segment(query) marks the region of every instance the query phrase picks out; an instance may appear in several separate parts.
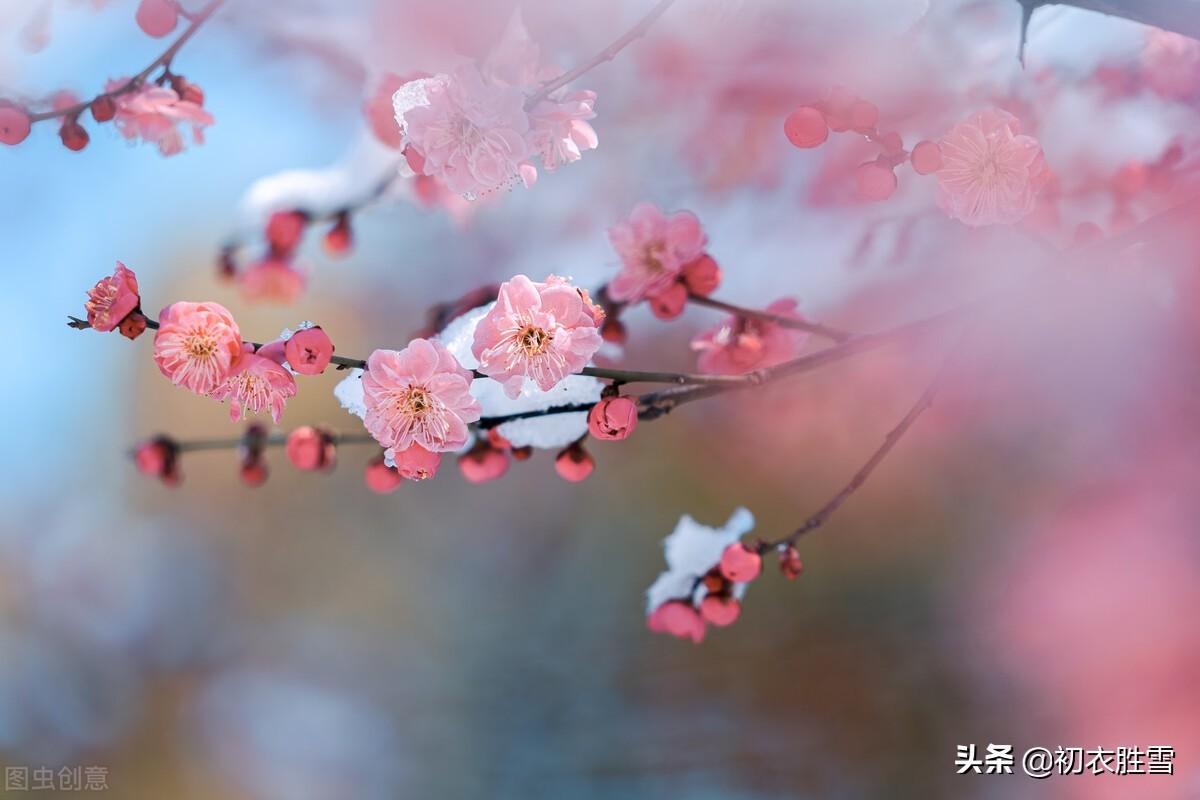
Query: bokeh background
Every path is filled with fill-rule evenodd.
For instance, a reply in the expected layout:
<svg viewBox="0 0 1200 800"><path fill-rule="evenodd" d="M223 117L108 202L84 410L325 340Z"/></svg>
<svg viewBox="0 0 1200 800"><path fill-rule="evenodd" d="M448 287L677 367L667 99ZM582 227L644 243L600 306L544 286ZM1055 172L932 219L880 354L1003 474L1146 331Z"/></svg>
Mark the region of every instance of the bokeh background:
<svg viewBox="0 0 1200 800"><path fill-rule="evenodd" d="M1016 62L1017 2L738 3L679 0L648 37L580 82L597 90L599 149L537 184L454 212L416 202L404 188L355 217L356 249L348 259L329 261L311 236L303 251L309 290L288 308L251 304L214 272L218 246L261 222L262 200L242 200L251 184L287 169L330 170L348 196L372 182L389 156L365 131L361 105L383 70L438 69L454 54L481 55L509 19L513 3L230 2L178 57L175 69L202 85L216 122L203 145L168 159L96 125L86 151L68 153L45 123L21 146L0 148L0 240L7 291L0 294L6 365L0 397L0 765L106 765L111 796L135 798L642 797L1186 798L1200 796L1200 628L1197 255L1185 225L1116 263L1045 256L1055 234L966 229L935 210L932 182L904 172L897 196L872 207L854 202L847 172L862 156L847 136L814 153L788 147L781 117L838 81L871 98L909 142L932 136L986 104L1022 104L1064 186L1079 186L1131 159L1152 160L1195 129L1196 108L1143 90L1108 99L1091 83L1100 65L1135 72L1148 29L1069 8L1038 11L1024 72ZM545 451L496 482L472 487L447 462L437 479L378 497L362 484L372 447L344 447L332 475L298 474L273 450L266 487L242 487L233 452L188 455L178 490L138 477L124 453L131 442L163 430L181 438L231 435L226 408L169 387L150 361L150 341L74 332L62 324L118 258L137 271L148 310L176 299L220 301L255 339L307 318L319 321L347 355L405 343L430 305L519 272L567 274L595 287L616 269L604 230L641 199L698 213L727 278L719 296L752 306L795 295L806 314L859 330L877 330L986 295L1000 298L966 330L880 351L774 387L686 407L620 443L595 445L596 473L581 485L559 480ZM741 621L695 646L646 631L642 593L662 568L661 540L684 512L717 526L740 504L752 509L764 537L788 531L836 491L909 407L956 338L964 336L937 402L860 492L801 548L807 572L793 584L770 571L749 589ZM45 47L22 47L23 30L43 3L0 3L0 95L39 98L66 87L83 95L150 62L163 48L133 25L134 2L53 3ZM1175 746L1176 776L956 776L957 744L1033 746ZM547 53L569 66L632 25L647 2L526 3L525 22ZM668 325L633 310L625 365L689 369L688 339L715 319L701 308ZM283 423L357 427L330 394L337 374L303 380ZM1110 199L1080 190L1062 215L1109 229ZM1188 194L1184 172L1132 211L1140 219ZM318 178L303 175L268 186L267 198Z"/></svg>

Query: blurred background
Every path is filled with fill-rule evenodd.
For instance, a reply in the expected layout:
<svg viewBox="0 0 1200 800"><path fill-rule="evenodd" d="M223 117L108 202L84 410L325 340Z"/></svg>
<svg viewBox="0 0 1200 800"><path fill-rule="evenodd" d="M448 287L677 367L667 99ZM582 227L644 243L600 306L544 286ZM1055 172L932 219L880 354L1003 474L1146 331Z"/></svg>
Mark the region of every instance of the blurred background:
<svg viewBox="0 0 1200 800"><path fill-rule="evenodd" d="M1015 58L1021 9L1016 2L677 2L644 39L578 82L597 91L599 148L536 184L476 203L420 198L404 183L357 216L351 256L330 261L311 233L301 252L308 289L288 307L251 303L214 266L222 243L256 235L264 214L296 192L327 192L330 207L363 194L397 159L370 135L361 109L386 71L441 70L456 57L481 57L504 29L514 2L230 1L181 52L173 68L202 86L215 121L203 143L169 159L95 124L85 151L67 152L47 122L18 147L0 147L0 235L9 290L0 296L7 361L0 398L0 765L104 765L111 796L136 798L641 797L1187 798L1200 796L1200 600L1197 249L1186 224L1116 261L1046 257L1086 221L1110 234L1194 195L1195 95L1156 89L1145 58L1149 28L1064 7L1037 11L1023 71ZM559 480L545 451L490 484L470 486L446 460L438 477L381 497L365 488L361 470L377 449L347 445L333 474L297 473L275 449L264 488L242 486L233 451L187 454L176 490L137 475L125 450L158 431L184 438L237 435L224 407L170 387L151 362L151 342L70 330L63 323L118 258L137 272L148 313L175 299L214 300L230 307L247 337L264 340L305 318L320 322L348 356L405 344L431 305L521 272L600 286L618 266L604 231L640 200L698 213L726 278L717 296L753 307L796 296L805 315L856 330L879 330L983 296L1000 297L968 330L936 403L859 493L800 549L807 571L792 584L770 570L748 590L741 620L696 646L646 631L643 592L663 568L661 541L684 512L715 526L744 504L767 539L787 532L828 499L866 459L927 384L953 337L881 350L769 388L690 405L619 442L595 444L596 473L579 485ZM865 145L844 134L816 152L789 147L781 119L837 82L870 99L910 145L991 104L1019 110L1057 176L1055 219L1042 228L968 229L936 210L933 181L902 171L898 193L883 204L857 202L851 172ZM42 3L0 2L0 95L33 102L66 88L84 97L151 62L166 46L137 30L132 0ZM1175 776L955 775L958 744L1096 748L1174 746ZM523 3L524 21L546 57L568 67L589 57L646 13L648 1L558 3ZM718 318L703 308L663 324L641 307L627 314L630 342L616 362L642 369L692 369L688 340ZM282 422L359 429L330 393L340 375L304 379ZM1104 188L1126 163L1155 164L1174 146L1182 156L1165 181L1129 199Z"/></svg>

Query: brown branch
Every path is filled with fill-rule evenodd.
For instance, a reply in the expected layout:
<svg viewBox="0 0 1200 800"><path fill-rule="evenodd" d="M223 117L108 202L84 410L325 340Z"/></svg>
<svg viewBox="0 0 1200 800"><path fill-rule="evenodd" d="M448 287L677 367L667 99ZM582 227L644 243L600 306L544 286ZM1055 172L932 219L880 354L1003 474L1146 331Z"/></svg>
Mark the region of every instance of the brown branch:
<svg viewBox="0 0 1200 800"><path fill-rule="evenodd" d="M1196 39L1200 39L1200 1L1196 0L1028 0L1017 0L1031 11L1035 8L1052 5L1065 5L1126 19L1178 33Z"/></svg>
<svg viewBox="0 0 1200 800"><path fill-rule="evenodd" d="M660 0L636 25L589 60L560 76L545 83L525 101L525 110L530 110L556 90L567 85L601 64L611 60L622 50L638 38L642 37L653 24L672 4L675 0Z"/></svg>
<svg viewBox="0 0 1200 800"><path fill-rule="evenodd" d="M689 294L688 301L694 304L726 312L738 317L772 322L782 327L806 331L829 339L836 342L844 342L852 338L853 334L822 324L762 310L744 308L711 297Z"/></svg>
<svg viewBox="0 0 1200 800"><path fill-rule="evenodd" d="M758 549L760 553L772 549L794 545L800 537L822 526L842 505L856 491L866 482L875 470L898 443L926 409L930 407L946 370L945 361L930 383L900 421L886 436L882 444L852 477L849 482L824 505L789 535L774 542L759 542Z"/></svg>
<svg viewBox="0 0 1200 800"><path fill-rule="evenodd" d="M121 86L111 91L101 93L89 100L63 108L29 115L30 123L61 117L72 117L81 113L99 99L116 97L135 90L141 86L151 73L160 67L167 71L180 49L191 39L198 30L224 2L224 0L214 0L195 14L184 16L191 22L181 35L156 59L148 66Z"/></svg>

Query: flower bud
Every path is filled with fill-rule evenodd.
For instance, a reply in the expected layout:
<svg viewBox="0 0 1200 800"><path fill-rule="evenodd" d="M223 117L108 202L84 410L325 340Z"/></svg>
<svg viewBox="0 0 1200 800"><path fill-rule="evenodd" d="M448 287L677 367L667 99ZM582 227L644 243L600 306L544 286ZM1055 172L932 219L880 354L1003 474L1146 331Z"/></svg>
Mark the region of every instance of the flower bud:
<svg viewBox="0 0 1200 800"><path fill-rule="evenodd" d="M309 221L306 214L300 211L292 211L279 211L272 214L267 223L265 235L274 253L284 255L291 253L297 246Z"/></svg>
<svg viewBox="0 0 1200 800"><path fill-rule="evenodd" d="M127 315L121 322L118 327L119 332L124 336L132 340L137 338L147 329L147 318L139 311L134 311Z"/></svg>
<svg viewBox="0 0 1200 800"><path fill-rule="evenodd" d="M140 443L135 447L134 454L135 466L142 474L158 478L168 485L177 485L179 481L178 464L178 445L168 437L161 435Z"/></svg>
<svg viewBox="0 0 1200 800"><path fill-rule="evenodd" d="M784 577L790 580L796 579L803 572L803 565L797 550L794 546L789 545L779 548L779 564L780 570Z"/></svg>
<svg viewBox="0 0 1200 800"><path fill-rule="evenodd" d="M618 319L614 316L608 316L602 324L600 332L602 337L605 341L613 344L622 345L627 341L627 331L625 325Z"/></svg>
<svg viewBox="0 0 1200 800"><path fill-rule="evenodd" d="M417 444L413 444L401 451L389 450L396 469L402 478L417 481L424 480L435 476L440 465L441 457L439 453L432 452Z"/></svg>
<svg viewBox="0 0 1200 800"><path fill-rule="evenodd" d="M709 254L705 253L682 268L682 276L687 289L690 293L700 296L708 296L719 286L722 274L717 263Z"/></svg>
<svg viewBox="0 0 1200 800"><path fill-rule="evenodd" d="M266 482L268 475L268 471L265 462L259 457L257 458L244 460L241 465L240 470L240 478L245 485L251 487L257 487L262 485Z"/></svg>
<svg viewBox="0 0 1200 800"><path fill-rule="evenodd" d="M29 134L31 129L31 121L27 112L7 101L0 101L0 143L8 145L16 145L23 141Z"/></svg>
<svg viewBox="0 0 1200 800"><path fill-rule="evenodd" d="M924 175L934 173L942 167L942 157L939 145L933 141L923 140L915 145L910 155L911 166L919 174Z"/></svg>
<svg viewBox="0 0 1200 800"><path fill-rule="evenodd" d="M740 614L740 602L735 598L723 595L709 594L702 600L699 610L700 616L707 622L719 627L725 627L736 621Z"/></svg>
<svg viewBox="0 0 1200 800"><path fill-rule="evenodd" d="M102 95L93 100L89 107L94 120L101 123L110 121L115 117L116 111L116 105L114 100L109 95Z"/></svg>
<svg viewBox="0 0 1200 800"><path fill-rule="evenodd" d="M555 461L555 470L561 478L570 482L579 482L587 478L594 470L594 461L590 455L579 442L575 442L559 453Z"/></svg>
<svg viewBox="0 0 1200 800"><path fill-rule="evenodd" d="M138 26L148 35L155 38L161 38L171 33L176 27L178 23L178 6L171 0L141 0L135 16Z"/></svg>
<svg viewBox="0 0 1200 800"><path fill-rule="evenodd" d="M288 458L295 467L303 471L309 471L332 468L336 455L336 448L332 434L324 429L311 426L301 426L289 433L285 443L285 452Z"/></svg>
<svg viewBox="0 0 1200 800"><path fill-rule="evenodd" d="M588 413L588 428L591 435L598 439L611 441L622 440L631 435L638 422L638 411L636 403L629 398L620 396L602 399Z"/></svg>
<svg viewBox="0 0 1200 800"><path fill-rule="evenodd" d="M790 143L797 148L812 148L818 146L828 140L829 128L824 115L820 110L812 107L801 107L787 116L784 122L784 132Z"/></svg>
<svg viewBox="0 0 1200 800"><path fill-rule="evenodd" d="M384 457L380 455L368 463L365 470L365 483L370 490L379 494L389 494L395 491L403 483L403 479L397 469L387 466L384 462Z"/></svg>
<svg viewBox="0 0 1200 800"><path fill-rule="evenodd" d="M334 347L328 335L318 326L297 330L284 344L285 357L293 370L302 375L316 375L322 373L329 364L334 352Z"/></svg>
<svg viewBox="0 0 1200 800"><path fill-rule="evenodd" d="M486 442L480 441L466 453L460 456L458 460L458 466L463 476L471 483L481 483L497 479L506 473L509 465L509 459L506 453L493 447Z"/></svg>
<svg viewBox="0 0 1200 800"><path fill-rule="evenodd" d="M352 243L352 234L348 212L342 212L337 217L334 226L328 230L323 239L323 246L327 254L334 257L342 256L350 251Z"/></svg>
<svg viewBox="0 0 1200 800"><path fill-rule="evenodd" d="M861 199L872 201L880 201L890 197L897 187L897 179L893 169L880 161L872 161L861 164L856 170L855 174L858 194Z"/></svg>
<svg viewBox="0 0 1200 800"><path fill-rule="evenodd" d="M687 301L687 287L682 283L676 282L667 289L657 295L647 298L651 310L654 316L662 320L670 320L676 318L682 313Z"/></svg>
<svg viewBox="0 0 1200 800"><path fill-rule="evenodd" d="M89 142L89 136L87 132L78 122L76 118L72 117L65 120L59 132L60 138L64 146L73 151L77 152L83 150Z"/></svg>
<svg viewBox="0 0 1200 800"><path fill-rule="evenodd" d="M758 577L761 572L761 557L758 553L739 542L731 543L724 551L718 566L722 575L729 580L736 583L743 583L751 581Z"/></svg>

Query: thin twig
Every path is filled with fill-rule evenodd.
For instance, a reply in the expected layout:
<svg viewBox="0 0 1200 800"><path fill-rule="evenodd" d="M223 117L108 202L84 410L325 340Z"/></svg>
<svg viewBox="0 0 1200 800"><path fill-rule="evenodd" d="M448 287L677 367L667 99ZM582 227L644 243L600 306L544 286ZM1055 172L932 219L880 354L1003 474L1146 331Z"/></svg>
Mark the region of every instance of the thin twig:
<svg viewBox="0 0 1200 800"><path fill-rule="evenodd" d="M74 116L81 113L97 100L107 97L112 98L138 89L157 68L168 69L177 53L224 2L224 0L212 0L203 10L184 18L190 19L190 23L184 31L163 53L148 66L117 89L101 93L89 100L59 109L29 115L30 122L34 123L53 118Z"/></svg>
<svg viewBox="0 0 1200 800"><path fill-rule="evenodd" d="M825 325L793 317L762 310L744 308L736 305L705 296L689 294L688 300L693 304L724 311L738 317L768 321L787 328L807 331L824 337L836 342L844 342L852 338L853 334Z"/></svg>
<svg viewBox="0 0 1200 800"><path fill-rule="evenodd" d="M653 24L672 4L675 0L660 0L636 25L589 60L560 76L545 83L525 101L525 110L530 110L556 90L567 85L601 64L611 60L622 50L638 38L642 37Z"/></svg>
<svg viewBox="0 0 1200 800"><path fill-rule="evenodd" d="M792 545L802 536L822 526L842 505L856 491L861 487L922 414L930 406L946 371L947 359L917 400L900 421L886 436L882 444L853 476L848 483L817 511L786 537L773 542L761 542L758 548L760 552Z"/></svg>

